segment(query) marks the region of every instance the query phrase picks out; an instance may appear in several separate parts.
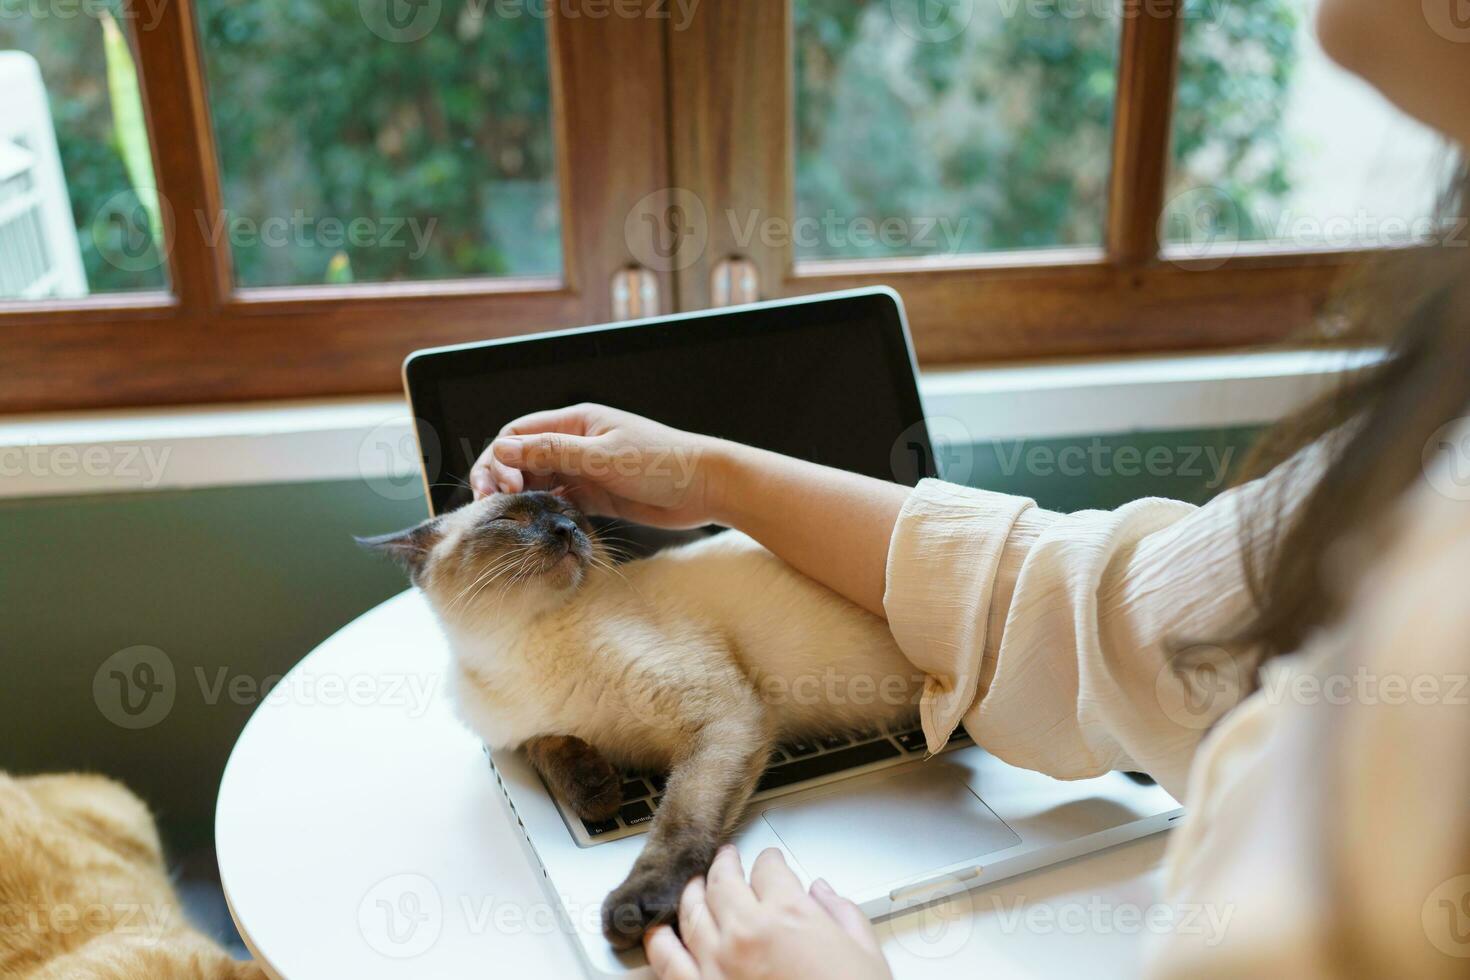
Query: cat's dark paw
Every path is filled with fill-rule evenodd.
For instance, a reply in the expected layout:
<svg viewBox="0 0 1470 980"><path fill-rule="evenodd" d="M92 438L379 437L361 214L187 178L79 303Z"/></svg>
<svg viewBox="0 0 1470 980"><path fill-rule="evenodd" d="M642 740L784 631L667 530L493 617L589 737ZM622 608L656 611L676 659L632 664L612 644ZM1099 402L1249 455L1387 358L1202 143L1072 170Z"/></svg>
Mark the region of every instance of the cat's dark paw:
<svg viewBox="0 0 1470 980"><path fill-rule="evenodd" d="M568 803L580 818L591 821L601 821L610 819L616 815L622 802L621 775L607 760L597 754L591 754L579 759L573 771Z"/></svg>
<svg viewBox="0 0 1470 980"><path fill-rule="evenodd" d="M621 777L619 771L592 745L577 737L566 735L546 735L533 738L525 742L525 748L533 764L545 779L555 795L566 803L579 817L591 821L610 820L616 813L621 802Z"/></svg>
<svg viewBox="0 0 1470 980"><path fill-rule="evenodd" d="M658 924L676 922L679 899L687 882L684 875L672 875L662 870L635 868L632 874L608 896L602 907L603 933L614 949L623 950L636 946L648 930Z"/></svg>

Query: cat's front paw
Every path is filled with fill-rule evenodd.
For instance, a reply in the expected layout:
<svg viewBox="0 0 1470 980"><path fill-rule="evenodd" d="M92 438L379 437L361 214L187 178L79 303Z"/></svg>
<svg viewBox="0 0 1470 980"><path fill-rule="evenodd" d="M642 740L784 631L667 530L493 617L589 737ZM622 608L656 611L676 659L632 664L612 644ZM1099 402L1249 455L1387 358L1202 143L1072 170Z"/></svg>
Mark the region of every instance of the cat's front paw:
<svg viewBox="0 0 1470 980"><path fill-rule="evenodd" d="M615 949L624 950L636 946L648 930L658 924L676 921L679 899L688 879L683 875L672 875L661 869L635 869L628 878L609 895L602 907L604 935Z"/></svg>
<svg viewBox="0 0 1470 980"><path fill-rule="evenodd" d="M593 753L578 759L572 774L568 802L579 817L591 821L609 820L616 815L622 801L620 772L599 754Z"/></svg>
<svg viewBox="0 0 1470 980"><path fill-rule="evenodd" d="M565 802L580 818L591 821L609 820L615 815L621 802L621 777L619 771L593 746L580 738L568 735L544 735L530 739L524 744L529 758L558 798Z"/></svg>

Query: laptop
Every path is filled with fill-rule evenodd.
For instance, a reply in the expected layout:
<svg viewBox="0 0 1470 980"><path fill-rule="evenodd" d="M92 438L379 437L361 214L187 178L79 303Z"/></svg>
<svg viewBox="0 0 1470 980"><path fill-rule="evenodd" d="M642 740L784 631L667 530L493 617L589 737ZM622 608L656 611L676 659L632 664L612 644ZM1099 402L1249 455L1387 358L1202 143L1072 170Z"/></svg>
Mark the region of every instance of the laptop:
<svg viewBox="0 0 1470 980"><path fill-rule="evenodd" d="M469 500L466 478L473 463L504 424L528 412L586 401L605 403L668 423L908 485L936 472L904 310L895 291L872 288L419 351L403 366L432 511L442 513ZM805 884L821 876L875 919L1167 828L1184 814L1177 801L1144 777L1116 772L1088 780L1062 781L1004 764L958 732L944 752L929 758L917 727L786 744L775 752L735 840L746 866L766 847L777 847ZM591 976L650 975L640 950L616 953L600 934L600 904L630 869L661 800L663 773L624 773L622 808L615 820L581 821L552 796L521 752L490 751L489 767L553 904ZM654 551L665 539L649 533L643 547Z"/></svg>

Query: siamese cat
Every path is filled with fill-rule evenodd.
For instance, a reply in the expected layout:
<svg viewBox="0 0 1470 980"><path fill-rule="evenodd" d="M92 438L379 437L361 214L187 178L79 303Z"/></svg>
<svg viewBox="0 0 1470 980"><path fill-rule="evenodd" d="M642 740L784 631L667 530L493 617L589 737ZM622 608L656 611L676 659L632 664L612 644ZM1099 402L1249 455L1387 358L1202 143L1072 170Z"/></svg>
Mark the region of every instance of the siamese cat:
<svg viewBox="0 0 1470 980"><path fill-rule="evenodd" d="M747 536L733 530L620 565L581 514L555 492L492 495L402 532L362 541L400 559L437 614L453 651L455 700L462 719L491 747L522 747L553 792L583 819L608 819L619 809L622 769L668 772L667 786L641 853L625 881L608 896L603 908L604 934L619 950L636 945L649 926L673 919L684 884L706 871L720 843L733 831L775 746L779 741L913 723L923 676L901 654L884 622L788 566Z"/></svg>

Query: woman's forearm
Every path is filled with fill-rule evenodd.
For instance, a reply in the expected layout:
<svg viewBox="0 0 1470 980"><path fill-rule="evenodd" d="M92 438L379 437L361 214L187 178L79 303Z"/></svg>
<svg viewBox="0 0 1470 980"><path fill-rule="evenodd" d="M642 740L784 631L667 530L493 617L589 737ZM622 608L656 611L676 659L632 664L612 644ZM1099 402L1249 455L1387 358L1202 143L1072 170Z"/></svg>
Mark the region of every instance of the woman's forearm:
<svg viewBox="0 0 1470 980"><path fill-rule="evenodd" d="M714 521L749 534L794 567L877 615L883 616L886 560L894 524L910 489L904 486L724 441L712 450L710 503Z"/></svg>
<svg viewBox="0 0 1470 980"><path fill-rule="evenodd" d="M587 512L660 527L685 528L717 522L746 532L797 569L876 614L883 615L886 558L893 527L909 491L903 486L676 429L608 406L583 404L525 416L507 425L475 465L471 478L476 494L559 488Z"/></svg>

